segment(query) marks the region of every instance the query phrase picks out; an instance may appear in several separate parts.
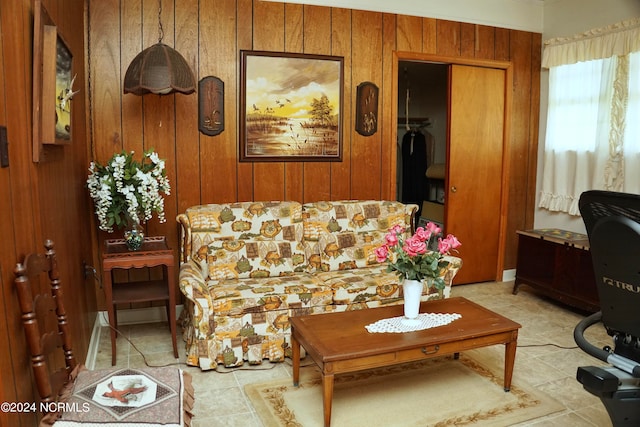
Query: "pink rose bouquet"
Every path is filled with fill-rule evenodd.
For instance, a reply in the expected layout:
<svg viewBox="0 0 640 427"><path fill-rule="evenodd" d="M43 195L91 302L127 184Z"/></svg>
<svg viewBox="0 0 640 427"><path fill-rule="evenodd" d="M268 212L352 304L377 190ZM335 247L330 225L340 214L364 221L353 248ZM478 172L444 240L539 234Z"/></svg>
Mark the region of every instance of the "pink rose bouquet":
<svg viewBox="0 0 640 427"><path fill-rule="evenodd" d="M386 243L374 250L378 262L388 262L388 271L396 271L401 279L416 280L433 279L433 285L440 290L446 286L440 272L450 264L443 258L462 244L451 233L445 238L440 237L441 229L435 224L430 222L424 227L419 227L412 236L406 238L405 229L397 225L391 228L384 238ZM437 250L430 250L437 237Z"/></svg>

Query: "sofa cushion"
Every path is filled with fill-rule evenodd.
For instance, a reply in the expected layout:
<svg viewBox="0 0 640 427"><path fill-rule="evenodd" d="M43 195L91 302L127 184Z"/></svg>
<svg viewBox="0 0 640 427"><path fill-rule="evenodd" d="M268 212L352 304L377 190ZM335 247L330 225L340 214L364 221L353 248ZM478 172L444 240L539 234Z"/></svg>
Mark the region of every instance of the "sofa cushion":
<svg viewBox="0 0 640 427"><path fill-rule="evenodd" d="M191 242L189 256L196 261L203 261L209 253L208 245L217 240L283 241L288 242L301 242L303 236L302 205L294 201L246 202L223 204L198 205L188 208L185 214L188 221Z"/></svg>
<svg viewBox="0 0 640 427"><path fill-rule="evenodd" d="M372 266L374 267L347 270L320 272L314 275L332 289L334 297L334 304L339 305L372 301L396 301L402 298L399 282L399 278L396 274L386 272L386 266L382 265Z"/></svg>
<svg viewBox="0 0 640 427"><path fill-rule="evenodd" d="M317 240L320 233L350 231L362 232L367 231L380 231L385 232L391 227L398 224L407 227L407 219L406 204L394 201L385 201L347 200L345 201L327 201L304 204L304 217L305 225L304 236L305 240Z"/></svg>
<svg viewBox="0 0 640 427"><path fill-rule="evenodd" d="M375 306L395 303L403 298L402 289L398 275L393 272L387 272L386 265L377 265L369 267L350 270L330 271L314 274L333 290L335 305L350 305L360 303L365 303L367 307L372 307L371 303L377 303ZM448 298L450 294L450 285L440 291L433 287L427 287L425 282L421 300Z"/></svg>
<svg viewBox="0 0 640 427"><path fill-rule="evenodd" d="M391 227L398 225L409 230L411 210L418 207L394 201L369 201L350 200L312 203L303 205L304 239L307 249L307 257L310 271L335 271L366 267L378 264L374 252L376 248L384 243L384 237Z"/></svg>
<svg viewBox="0 0 640 427"><path fill-rule="evenodd" d="M205 276L211 280L217 280L239 278L251 278L270 277L294 274L296 272L302 272L306 267L306 258L304 249L300 242L261 240L247 239L249 240L215 240L207 245L206 266L207 270Z"/></svg>
<svg viewBox="0 0 640 427"><path fill-rule="evenodd" d="M348 231L337 233L321 233L318 240L317 246L322 262L319 270L326 271L333 271L367 267L378 264L375 254L375 249L380 246L384 233L377 231L372 231L358 232Z"/></svg>
<svg viewBox="0 0 640 427"><path fill-rule="evenodd" d="M333 293L331 288L320 281L315 277L306 273L297 273L292 275L279 277L239 279L229 279L209 282L209 290L213 306L212 310L216 316L241 316L248 313L258 316L264 316L264 312L276 310L299 309L307 307L331 305L333 301Z"/></svg>

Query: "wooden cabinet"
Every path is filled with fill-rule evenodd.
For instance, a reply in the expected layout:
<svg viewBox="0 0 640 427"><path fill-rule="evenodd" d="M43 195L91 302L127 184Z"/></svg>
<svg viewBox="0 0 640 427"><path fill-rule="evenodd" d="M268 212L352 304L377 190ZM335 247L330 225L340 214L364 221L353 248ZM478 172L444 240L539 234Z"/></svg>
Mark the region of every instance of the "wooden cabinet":
<svg viewBox="0 0 640 427"><path fill-rule="evenodd" d="M518 249L516 277L512 294L517 294L520 285L526 285L556 300L586 311L594 312L599 310L599 303L588 239L586 235L555 229L543 229L539 230L518 231Z"/></svg>

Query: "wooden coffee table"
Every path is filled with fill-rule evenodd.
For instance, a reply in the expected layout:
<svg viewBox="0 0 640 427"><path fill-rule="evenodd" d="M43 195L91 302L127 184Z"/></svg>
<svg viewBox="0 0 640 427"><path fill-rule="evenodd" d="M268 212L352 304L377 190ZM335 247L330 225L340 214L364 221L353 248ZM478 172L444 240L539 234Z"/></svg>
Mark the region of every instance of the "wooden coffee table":
<svg viewBox="0 0 640 427"><path fill-rule="evenodd" d="M421 302L420 313L459 313L462 317L446 325L415 332L399 333L369 333L364 327L381 319L403 316L403 305L380 308L290 317L292 336L293 366L293 380L296 387L299 383L300 359L300 344L322 371L324 422L325 427L330 425L333 393L334 375L373 368L377 368L451 354L456 354L462 351L498 344L505 344L504 391L510 390L517 343L518 330L521 325L464 298L456 297L447 299Z"/></svg>

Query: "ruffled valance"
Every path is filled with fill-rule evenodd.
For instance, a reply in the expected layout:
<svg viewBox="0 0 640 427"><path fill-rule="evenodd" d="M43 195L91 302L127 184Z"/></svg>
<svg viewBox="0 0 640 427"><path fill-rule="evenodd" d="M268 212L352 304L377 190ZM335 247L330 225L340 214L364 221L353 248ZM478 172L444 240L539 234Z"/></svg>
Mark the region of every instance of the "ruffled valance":
<svg viewBox="0 0 640 427"><path fill-rule="evenodd" d="M544 42L544 49L542 59L542 67L547 68L579 62L625 55L634 52L640 51L640 17L604 27L590 30L584 33L569 37L561 37L548 40Z"/></svg>

